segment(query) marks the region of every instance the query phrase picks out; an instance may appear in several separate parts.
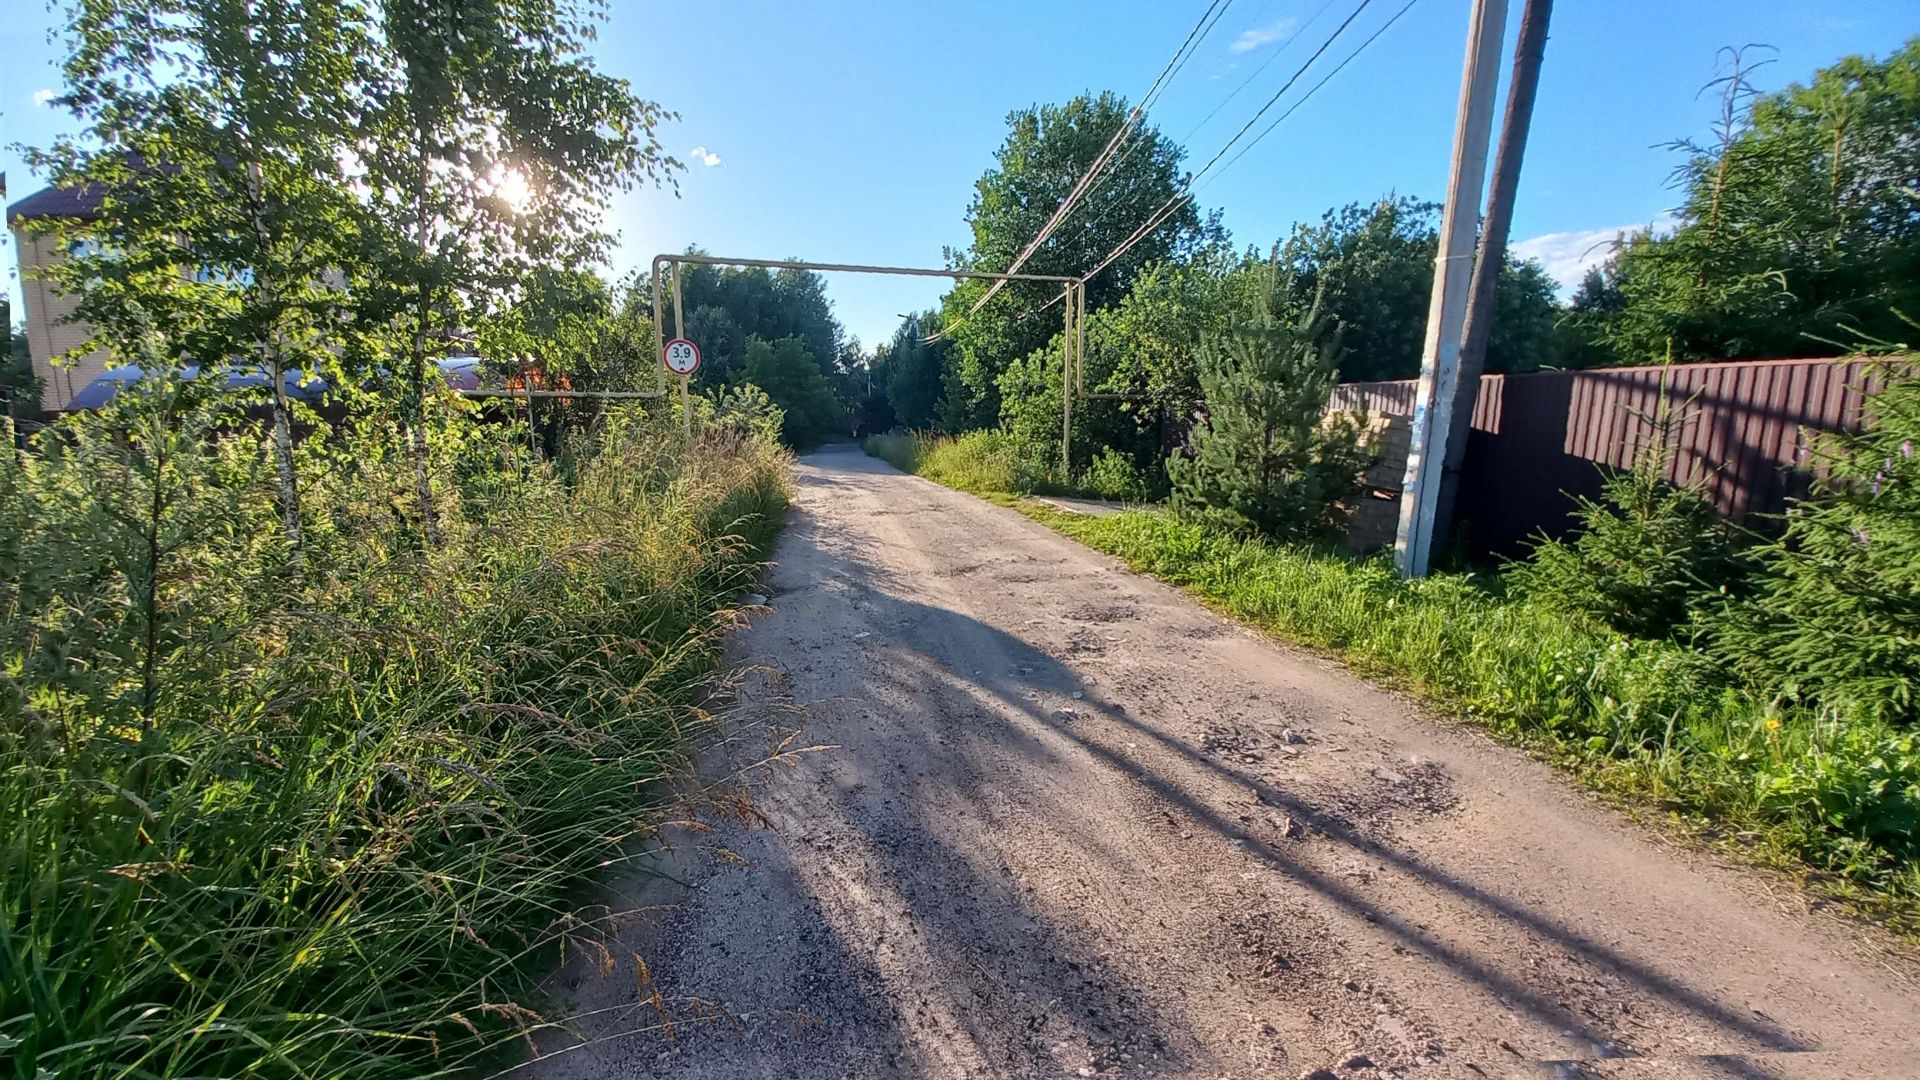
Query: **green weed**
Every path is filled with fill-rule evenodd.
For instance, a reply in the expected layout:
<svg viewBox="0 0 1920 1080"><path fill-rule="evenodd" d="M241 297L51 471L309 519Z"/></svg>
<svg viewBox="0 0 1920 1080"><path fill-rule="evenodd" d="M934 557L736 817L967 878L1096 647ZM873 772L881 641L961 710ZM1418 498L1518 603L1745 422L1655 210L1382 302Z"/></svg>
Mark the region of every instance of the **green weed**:
<svg viewBox="0 0 1920 1080"><path fill-rule="evenodd" d="M784 454L764 439L714 432L689 454L673 426L617 414L555 461L537 461L511 429L455 425L441 433L448 543L429 553L408 537L409 468L380 417L306 444L308 549L298 565L284 548L260 430L181 396L66 423L0 468L0 1021L0 1075L31 1078L242 1076L409 1077L462 1073L538 1039L548 1013L535 984L564 948L606 929L580 917L570 899L584 878L646 836L649 795L685 753L730 597L755 577L788 495Z"/></svg>

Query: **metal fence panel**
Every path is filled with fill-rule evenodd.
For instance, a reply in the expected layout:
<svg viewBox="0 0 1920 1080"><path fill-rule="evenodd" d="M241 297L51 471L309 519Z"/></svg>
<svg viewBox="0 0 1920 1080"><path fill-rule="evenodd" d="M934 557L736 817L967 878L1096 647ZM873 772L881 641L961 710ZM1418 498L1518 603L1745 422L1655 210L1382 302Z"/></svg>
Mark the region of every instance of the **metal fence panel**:
<svg viewBox="0 0 1920 1080"><path fill-rule="evenodd" d="M1558 535L1571 528L1572 495L1598 496L1605 470L1625 468L1651 443L1664 380L1668 405L1677 419L1668 477L1681 484L1699 484L1718 510L1734 521L1759 524L1805 490L1806 476L1796 469L1806 430L1854 430L1863 422L1863 403L1879 378L1876 361L1859 358L1723 362L1482 376L1461 484L1459 515L1470 549L1482 554L1521 555L1536 534ZM1332 409L1362 408L1375 416L1398 417L1413 413L1414 379L1344 384L1335 389Z"/></svg>

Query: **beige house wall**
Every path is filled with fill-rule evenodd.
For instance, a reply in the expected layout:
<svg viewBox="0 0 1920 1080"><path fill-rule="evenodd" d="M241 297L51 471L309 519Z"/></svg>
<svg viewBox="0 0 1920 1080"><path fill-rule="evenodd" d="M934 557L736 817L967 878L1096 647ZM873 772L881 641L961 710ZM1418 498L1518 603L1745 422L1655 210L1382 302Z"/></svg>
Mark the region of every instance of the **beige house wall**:
<svg viewBox="0 0 1920 1080"><path fill-rule="evenodd" d="M12 230L20 260L20 287L25 309L24 320L33 369L42 386L41 408L48 411L64 410L76 392L106 370L108 363L106 351L97 350L56 365L53 361L84 343L90 335L90 327L65 321L77 305L75 298L60 293L43 275L43 269L56 265L66 258L66 241L53 235L31 233L16 227Z"/></svg>

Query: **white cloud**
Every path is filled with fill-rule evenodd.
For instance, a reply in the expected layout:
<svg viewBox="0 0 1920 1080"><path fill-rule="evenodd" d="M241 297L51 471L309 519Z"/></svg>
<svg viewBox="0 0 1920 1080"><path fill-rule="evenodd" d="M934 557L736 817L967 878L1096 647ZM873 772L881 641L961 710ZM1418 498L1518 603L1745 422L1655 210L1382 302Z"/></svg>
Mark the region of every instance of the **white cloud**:
<svg viewBox="0 0 1920 1080"><path fill-rule="evenodd" d="M43 88L35 91L32 95L32 99L36 105L45 106L51 103L57 96L56 91L47 88Z"/></svg>
<svg viewBox="0 0 1920 1080"><path fill-rule="evenodd" d="M708 150L703 146L696 146L691 150L690 155L693 160L709 168L719 166L722 162L719 155Z"/></svg>
<svg viewBox="0 0 1920 1080"><path fill-rule="evenodd" d="M1245 53L1254 51L1271 44L1281 42L1292 36L1297 26L1297 20L1290 18L1284 18L1266 26L1251 28L1242 31L1229 46L1229 51L1233 53Z"/></svg>
<svg viewBox="0 0 1920 1080"><path fill-rule="evenodd" d="M1671 215L1663 215L1647 223L1550 233L1518 241L1509 245L1510 253L1520 260L1538 260L1563 291L1575 290L1588 270L1605 262L1618 242L1630 234L1648 229L1663 232L1670 230L1675 222Z"/></svg>

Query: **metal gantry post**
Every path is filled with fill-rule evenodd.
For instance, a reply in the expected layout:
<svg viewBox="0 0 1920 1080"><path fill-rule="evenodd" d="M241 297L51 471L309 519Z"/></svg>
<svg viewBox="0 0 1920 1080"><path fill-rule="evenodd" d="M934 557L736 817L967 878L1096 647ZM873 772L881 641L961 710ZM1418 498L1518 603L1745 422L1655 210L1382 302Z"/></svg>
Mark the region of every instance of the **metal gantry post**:
<svg viewBox="0 0 1920 1080"><path fill-rule="evenodd" d="M1077 300L1074 324L1076 367L1076 385L1084 400L1085 390L1085 347L1086 285L1083 280L1074 287Z"/></svg>
<svg viewBox="0 0 1920 1080"><path fill-rule="evenodd" d="M681 275L683 269L677 261L673 265L673 277L672 294L675 323L675 338L685 337ZM690 401L690 375L679 376L679 394L683 415L683 424L686 436L691 442L693 431L693 425Z"/></svg>
<svg viewBox="0 0 1920 1080"><path fill-rule="evenodd" d="M1061 480L1063 486L1069 486L1071 476L1072 402L1075 368L1074 346L1075 311L1074 284L1070 282L1065 285L1063 292L1064 323L1063 328L1062 471Z"/></svg>
<svg viewBox="0 0 1920 1080"><path fill-rule="evenodd" d="M652 263L651 288L654 340L654 364L656 372L656 388L663 399L666 391L665 381L664 348L665 344L661 289L661 276L664 271L666 256L656 256Z"/></svg>

